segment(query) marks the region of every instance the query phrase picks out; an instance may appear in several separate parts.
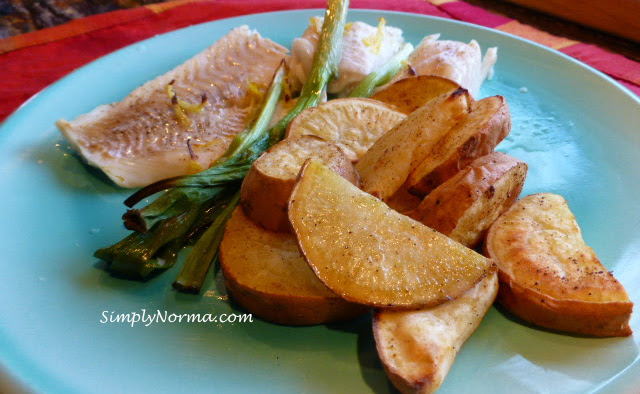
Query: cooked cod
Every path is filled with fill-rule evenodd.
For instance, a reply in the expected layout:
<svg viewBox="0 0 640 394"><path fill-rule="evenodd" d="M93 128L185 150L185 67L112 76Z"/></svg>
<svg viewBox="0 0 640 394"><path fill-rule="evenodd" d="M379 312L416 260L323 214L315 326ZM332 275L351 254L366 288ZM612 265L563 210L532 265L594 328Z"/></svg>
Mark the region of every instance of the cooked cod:
<svg viewBox="0 0 640 394"><path fill-rule="evenodd" d="M378 27L372 26L362 22L353 22L345 28L342 51L342 56L339 66L338 77L330 82L327 91L332 94L336 94L340 96L346 96L369 74L386 63L394 55L398 52L404 43L402 35L402 29L386 26L382 18ZM309 74L323 21L322 17L314 17L301 37L294 40L292 48L291 63L291 71L296 81L300 84L304 83Z"/></svg>
<svg viewBox="0 0 640 394"><path fill-rule="evenodd" d="M122 101L97 107L93 111L79 116L72 121L59 120L56 125L88 163L101 169L118 185L124 187L141 187L165 178L197 172L208 167L225 152L234 135L243 130L248 116L258 104L280 62L287 57L288 50L245 26L236 28L204 51L172 70L138 87Z"/></svg>
<svg viewBox="0 0 640 394"><path fill-rule="evenodd" d="M462 42L446 40L439 40L440 34L435 34L424 37L408 58L411 67L393 78L392 83L411 75L433 75L442 77L452 80L468 90L474 98L478 98L481 85L485 79L492 77L493 67L497 60L497 48L488 48L483 60L480 45L474 40L467 44Z"/></svg>

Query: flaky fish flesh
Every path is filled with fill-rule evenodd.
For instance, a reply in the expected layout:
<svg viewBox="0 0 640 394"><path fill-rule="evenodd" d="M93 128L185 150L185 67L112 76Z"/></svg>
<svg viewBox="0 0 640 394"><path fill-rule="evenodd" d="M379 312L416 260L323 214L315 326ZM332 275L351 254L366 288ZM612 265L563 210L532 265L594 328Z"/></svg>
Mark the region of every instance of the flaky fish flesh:
<svg viewBox="0 0 640 394"><path fill-rule="evenodd" d="M223 154L235 134L243 130L249 114L259 101L261 92L265 91L280 61L287 57L288 50L245 26L236 28L204 51L169 72L142 85L120 102L99 106L89 113L81 115L72 121L58 120L57 126L88 163L100 168L117 184L124 187L141 187L163 178L193 173L208 167Z"/></svg>
<svg viewBox="0 0 640 394"><path fill-rule="evenodd" d="M463 42L446 40L439 40L439 34L434 34L425 37L410 55L408 60L412 69L410 73L405 70L392 79L392 83L411 74L424 75L435 75L452 80L468 90L474 98L478 98L481 85L486 78L491 78L493 71L493 67L497 60L497 48L488 48L483 60L480 45L474 40L467 44Z"/></svg>
<svg viewBox="0 0 640 394"><path fill-rule="evenodd" d="M382 19L378 28L362 22L353 22L346 26L343 41L342 56L339 66L338 77L331 81L327 89L329 93L341 96L347 95L369 74L386 63L390 58L398 52L404 43L401 29L384 25L384 20ZM314 17L301 37L295 39L293 43L290 66L292 75L300 84L304 83L310 71L323 21L322 17Z"/></svg>

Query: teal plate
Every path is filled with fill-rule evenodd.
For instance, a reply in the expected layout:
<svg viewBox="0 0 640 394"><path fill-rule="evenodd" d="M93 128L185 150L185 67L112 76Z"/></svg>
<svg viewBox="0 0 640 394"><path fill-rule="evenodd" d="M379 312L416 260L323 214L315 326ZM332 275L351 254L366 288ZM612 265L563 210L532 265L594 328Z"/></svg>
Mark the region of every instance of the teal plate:
<svg viewBox="0 0 640 394"><path fill-rule="evenodd" d="M4 123L0 131L0 185L2 192L0 319L0 352L5 370L29 390L57 393L122 392L350 392L393 392L378 361L367 317L341 325L294 328L261 322L228 324L186 323L134 324L102 323L104 315L164 311L170 314L243 312L224 298L224 287L219 274L211 275L201 296L178 294L171 287L177 268L143 284L119 279L106 274L92 254L95 249L120 239L126 232L120 224L124 198L129 195L80 162L53 125L58 118L71 119L99 105L121 99L135 87L183 62L240 24L247 24L288 47L305 28L311 15L320 15L321 11L295 11L252 15L193 26L132 45L85 66L36 95ZM414 45L425 35L441 31L443 39L478 40L482 47L500 47L495 78L483 86L482 95L505 95L513 113L513 132L498 148L528 162L530 170L523 194L548 191L565 195L577 217L587 241L628 290L633 301L640 302L640 208L640 172L636 165L640 158L640 100L606 76L570 58L536 44L492 30L453 21L408 14L353 10L349 18L374 24L384 15L389 25L401 27ZM640 385L639 336L610 339L586 339L552 333L518 323L493 307L477 331L465 344L440 392L545 393L629 392ZM634 331L640 332L638 314L631 319Z"/></svg>

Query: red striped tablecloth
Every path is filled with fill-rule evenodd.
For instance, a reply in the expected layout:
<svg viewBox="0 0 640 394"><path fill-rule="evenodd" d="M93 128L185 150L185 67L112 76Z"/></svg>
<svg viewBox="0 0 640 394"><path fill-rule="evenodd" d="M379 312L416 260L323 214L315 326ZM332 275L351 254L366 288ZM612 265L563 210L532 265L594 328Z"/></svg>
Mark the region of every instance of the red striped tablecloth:
<svg viewBox="0 0 640 394"><path fill-rule="evenodd" d="M295 0L179 0L145 6L133 9L116 11L75 20L66 24L0 40L0 68L3 72L3 81L0 85L0 122L30 97L48 85L77 68L103 55L146 38L194 24L247 14L303 8L326 8L326 0L313 0L302 3ZM400 1L378 0L351 0L351 8L401 11L436 16L468 22L510 33L542 44L574 57L614 78L640 96L640 64L623 56L609 52L597 46L579 42L552 35L519 22L458 0L404 0Z"/></svg>

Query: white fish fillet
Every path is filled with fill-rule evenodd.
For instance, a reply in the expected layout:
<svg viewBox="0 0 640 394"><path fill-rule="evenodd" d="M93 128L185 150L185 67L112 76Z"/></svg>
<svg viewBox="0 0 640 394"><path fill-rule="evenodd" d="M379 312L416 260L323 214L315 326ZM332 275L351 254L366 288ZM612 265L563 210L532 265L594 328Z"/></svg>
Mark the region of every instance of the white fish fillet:
<svg viewBox="0 0 640 394"><path fill-rule="evenodd" d="M353 22L346 28L343 40L342 57L339 66L338 78L334 79L328 86L328 92L342 96L348 95L366 76L384 64L395 54L399 51L404 42L402 35L402 30L394 27L384 26L383 30L382 39L379 46L371 45L375 39L378 32L378 28L362 22ZM290 67L294 77L301 85L305 81L310 71L323 20L319 17L314 17L301 37L294 40L292 47L292 53Z"/></svg>
<svg viewBox="0 0 640 394"><path fill-rule="evenodd" d="M263 91L268 87L274 72L283 58L287 57L288 49L241 25L233 30L210 47L171 71L144 84L120 102L100 106L70 122L61 119L57 123L59 129L89 163L100 168L117 184L124 187L140 187L168 177L192 173L208 167L223 154L235 134L243 130L249 112L258 99L252 100L249 91L251 84ZM177 97L189 103L198 104L205 93L208 101L201 112L187 111L188 122L179 121L166 88L172 80Z"/></svg>
<svg viewBox="0 0 640 394"><path fill-rule="evenodd" d="M489 48L483 60L479 44L474 40L467 44L462 42L445 40L439 40L439 34L434 34L425 37L412 53L408 60L415 72L419 75L437 75L452 80L468 90L474 98L478 98L481 85L486 78L491 78L493 73L493 67L497 60L497 48ZM409 74L405 72L393 78L392 83L407 76Z"/></svg>

